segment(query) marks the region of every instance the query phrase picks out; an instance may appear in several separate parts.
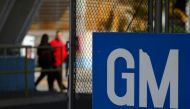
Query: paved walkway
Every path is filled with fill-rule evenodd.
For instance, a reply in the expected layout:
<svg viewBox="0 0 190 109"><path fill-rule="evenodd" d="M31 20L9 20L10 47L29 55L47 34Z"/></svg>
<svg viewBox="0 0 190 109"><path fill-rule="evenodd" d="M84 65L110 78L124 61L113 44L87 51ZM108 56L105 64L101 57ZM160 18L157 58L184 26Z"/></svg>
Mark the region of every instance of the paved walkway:
<svg viewBox="0 0 190 109"><path fill-rule="evenodd" d="M0 108L12 107L19 106L31 105L36 104L34 105L41 104L50 103L63 101L67 102L67 93L63 93L49 92L31 92L29 96L27 97L26 98L23 94L23 92L17 92L13 93L14 92L10 93L4 93L0 95Z"/></svg>
<svg viewBox="0 0 190 109"><path fill-rule="evenodd" d="M40 80L40 82L36 88L38 91L48 91L47 77L46 75L41 82ZM65 74L65 70L64 68L62 75L63 84L67 87L68 85L68 79ZM60 90L58 86L57 80L56 82L55 80L54 85L55 91L56 89L59 93ZM37 79L40 75L39 71L38 73L37 71L34 76L35 78L35 82Z"/></svg>
<svg viewBox="0 0 190 109"><path fill-rule="evenodd" d="M63 102L67 102L67 91L59 93L61 92L58 91L60 91L56 82L54 83L56 92L48 92L48 88L47 79L46 76L39 84L36 89L38 91L29 92L29 96L27 97L24 96L24 92L0 92L0 109L3 108L14 107L19 106L34 105L52 103ZM63 82L67 87L67 78L64 75L63 77ZM39 77L40 73L35 73L35 80ZM64 73L62 74L65 75Z"/></svg>

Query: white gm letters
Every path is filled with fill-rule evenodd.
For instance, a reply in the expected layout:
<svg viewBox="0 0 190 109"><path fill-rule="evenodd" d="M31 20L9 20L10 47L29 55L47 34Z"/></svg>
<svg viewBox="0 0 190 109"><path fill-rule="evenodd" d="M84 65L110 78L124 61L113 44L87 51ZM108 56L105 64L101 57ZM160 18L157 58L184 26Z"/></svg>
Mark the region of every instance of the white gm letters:
<svg viewBox="0 0 190 109"><path fill-rule="evenodd" d="M154 73L152 66L151 60L148 54L144 52L140 48L139 53L139 103L139 107L147 107L147 98L148 94L147 93L147 89L151 90L150 91L150 93L153 103L154 107L159 108L163 108L168 90L169 90L170 87L170 108L178 108L178 73L179 67L178 69L179 58L178 60L179 51L175 49L170 50L164 71L161 82L160 86L158 86ZM113 50L108 57L107 62L107 91L108 97L115 105L122 106L126 105L129 106L134 106L134 100L135 102L134 96L135 78L136 80L134 72L124 72L123 71L121 79L126 79L127 86L126 87L126 92L124 96L120 97L116 95L115 90L115 61L119 58L123 58L125 59L127 64L126 67L128 69L134 69L135 67L135 61L133 56L129 51L125 49L119 48L120 49Z"/></svg>

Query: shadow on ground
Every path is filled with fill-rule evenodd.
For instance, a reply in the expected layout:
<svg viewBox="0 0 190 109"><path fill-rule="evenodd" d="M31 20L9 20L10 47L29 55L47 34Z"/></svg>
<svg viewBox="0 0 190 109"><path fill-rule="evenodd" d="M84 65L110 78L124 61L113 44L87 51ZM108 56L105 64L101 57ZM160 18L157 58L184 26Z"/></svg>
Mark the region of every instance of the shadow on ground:
<svg viewBox="0 0 190 109"><path fill-rule="evenodd" d="M68 109L68 98L67 93L47 92L37 92L29 93L31 94L27 97L24 96L23 93L17 92L10 94L5 93L1 93L0 96L0 109L45 109ZM75 109L92 109L92 95L90 94L76 94Z"/></svg>

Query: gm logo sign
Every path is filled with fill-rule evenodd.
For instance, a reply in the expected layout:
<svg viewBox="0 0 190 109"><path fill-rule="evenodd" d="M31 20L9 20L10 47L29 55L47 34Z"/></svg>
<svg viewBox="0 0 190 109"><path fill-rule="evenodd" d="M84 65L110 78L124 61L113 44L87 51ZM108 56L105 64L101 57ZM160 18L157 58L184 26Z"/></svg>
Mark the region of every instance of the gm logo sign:
<svg viewBox="0 0 190 109"><path fill-rule="evenodd" d="M165 101L166 95L170 85L170 108L178 108L178 50L171 50L169 53L168 59L166 63L166 65L162 79L160 86L158 88L151 62L149 56L141 50L139 51L140 67L139 74L140 72L139 85L140 83L139 92L139 107L147 107L147 89L149 88L151 96L153 101L154 107L163 108L163 107ZM110 100L115 104L119 106L127 105L130 106L134 106L134 84L135 76L134 72L128 72L122 73L122 77L121 78L126 80L126 94L122 97L117 96L114 90L115 90L115 79L114 75L115 71L115 63L116 59L121 57L124 58L128 64L129 65L125 67L128 68L134 69L135 67L134 63L134 59L131 53L128 51L124 49L116 49L109 55L107 63L107 93Z"/></svg>
<svg viewBox="0 0 190 109"><path fill-rule="evenodd" d="M94 33L93 38L93 109L134 109L181 109L188 109L189 105L190 97L190 86L187 84L190 83L190 36L187 34L149 34L109 33Z"/></svg>

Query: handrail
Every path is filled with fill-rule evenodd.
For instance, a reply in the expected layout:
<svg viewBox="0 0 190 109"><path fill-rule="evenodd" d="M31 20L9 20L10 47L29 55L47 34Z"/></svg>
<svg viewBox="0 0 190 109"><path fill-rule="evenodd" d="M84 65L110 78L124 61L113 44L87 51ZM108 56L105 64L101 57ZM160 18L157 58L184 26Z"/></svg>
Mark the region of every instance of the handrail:
<svg viewBox="0 0 190 109"><path fill-rule="evenodd" d="M39 47L40 46L35 46L21 45L0 45L0 48L53 48L51 47L45 46ZM55 48L60 48L62 46L54 46L56 47L52 47Z"/></svg>
<svg viewBox="0 0 190 109"><path fill-rule="evenodd" d="M38 70L40 69L29 70L28 67L28 61L29 63L28 59L30 58L27 57L27 53L28 53L27 49L35 49L50 48L61 48L61 46L53 47L45 46L41 47L35 46L31 46L15 45L0 45L0 50L3 49L1 50L6 50L10 49L8 50L12 49L11 50L17 49L22 50L20 49L25 49L24 63L24 67L23 70L0 70L0 75L4 75L19 74L24 74L24 95L27 96L29 95L28 84L28 74L29 74L34 71L35 72L50 72L59 71L61 70L62 72L62 68L56 68L46 69L42 69ZM6 56L9 54L7 54L7 50L6 52L5 54L2 54L3 56L6 55ZM62 51L61 53L61 57L60 57L62 61ZM16 57L18 57L17 55Z"/></svg>
<svg viewBox="0 0 190 109"><path fill-rule="evenodd" d="M12 75L10 74L25 74L22 72L28 71L26 72L30 72L28 73L31 74L29 73L34 71L35 73L38 72L50 72L59 71L62 69L60 68L45 69L36 69L36 68L33 70L0 70L0 75L4 75L8 74Z"/></svg>

